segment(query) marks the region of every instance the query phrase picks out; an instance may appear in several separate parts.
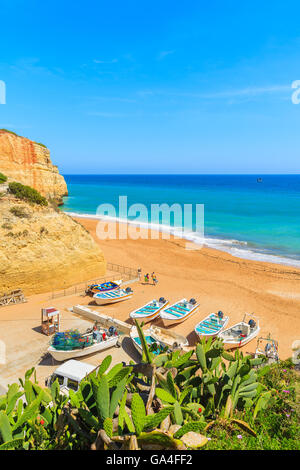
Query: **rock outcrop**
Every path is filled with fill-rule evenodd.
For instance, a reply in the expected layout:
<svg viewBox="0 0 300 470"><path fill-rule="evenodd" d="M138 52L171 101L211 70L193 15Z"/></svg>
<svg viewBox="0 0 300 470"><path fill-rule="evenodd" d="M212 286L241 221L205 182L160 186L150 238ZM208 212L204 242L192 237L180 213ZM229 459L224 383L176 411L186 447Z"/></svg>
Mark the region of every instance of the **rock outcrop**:
<svg viewBox="0 0 300 470"><path fill-rule="evenodd" d="M0 294L20 287L26 295L62 289L81 282L101 277L105 273L106 265L102 251L96 244L91 236L84 227L67 215L48 206L31 205L16 199L11 195L5 193L0 199Z"/></svg>
<svg viewBox="0 0 300 470"><path fill-rule="evenodd" d="M8 177L8 181L16 181L34 188L38 190L41 194L47 198L51 198L55 200L60 204L62 203L62 197L68 194L66 182L61 174L60 176L57 166L53 165L50 158L50 153L49 149L42 145L32 141L30 139L18 136L5 130L0 130L0 171Z"/></svg>

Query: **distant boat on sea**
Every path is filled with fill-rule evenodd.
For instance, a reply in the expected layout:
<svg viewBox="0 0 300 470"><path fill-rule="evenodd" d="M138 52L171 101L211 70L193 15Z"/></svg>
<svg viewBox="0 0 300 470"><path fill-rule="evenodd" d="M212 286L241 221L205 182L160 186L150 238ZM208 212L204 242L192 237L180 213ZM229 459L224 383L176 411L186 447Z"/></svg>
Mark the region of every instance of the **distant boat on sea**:
<svg viewBox="0 0 300 470"><path fill-rule="evenodd" d="M260 183L262 183L263 182L262 178L257 178L257 182Z"/></svg>

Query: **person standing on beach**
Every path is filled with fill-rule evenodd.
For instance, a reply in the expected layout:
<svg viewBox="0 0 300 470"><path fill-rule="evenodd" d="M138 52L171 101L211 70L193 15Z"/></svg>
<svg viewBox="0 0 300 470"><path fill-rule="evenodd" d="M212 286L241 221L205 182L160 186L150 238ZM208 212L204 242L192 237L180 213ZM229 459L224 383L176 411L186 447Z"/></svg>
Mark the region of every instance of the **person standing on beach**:
<svg viewBox="0 0 300 470"><path fill-rule="evenodd" d="M152 276L152 279L153 285L156 285L158 282L157 278L154 272L153 272L151 276Z"/></svg>
<svg viewBox="0 0 300 470"><path fill-rule="evenodd" d="M145 283L149 283L149 273L148 273L147 274L146 273L144 277Z"/></svg>

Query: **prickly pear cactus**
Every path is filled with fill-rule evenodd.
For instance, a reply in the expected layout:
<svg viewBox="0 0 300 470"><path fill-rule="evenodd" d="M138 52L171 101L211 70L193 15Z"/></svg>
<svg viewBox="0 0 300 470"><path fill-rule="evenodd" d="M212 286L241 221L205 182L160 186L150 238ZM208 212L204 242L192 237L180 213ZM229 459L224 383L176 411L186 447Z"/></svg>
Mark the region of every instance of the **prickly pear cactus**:
<svg viewBox="0 0 300 470"><path fill-rule="evenodd" d="M99 418L102 423L105 419L109 417L110 398L108 382L107 378L103 375L99 380L99 386L97 391L96 404Z"/></svg>
<svg viewBox="0 0 300 470"><path fill-rule="evenodd" d="M131 407L131 411L133 423L135 427L136 433L138 435L142 432L145 425L146 419L146 411L144 403L142 399L139 394L135 393L132 398Z"/></svg>
<svg viewBox="0 0 300 470"><path fill-rule="evenodd" d="M183 450L186 448L181 441L173 438L173 436L167 432L164 432L157 429L153 431L146 433L141 433L138 438L139 445L143 446L144 443L149 444L150 443L156 445L160 445L162 449L174 449Z"/></svg>
<svg viewBox="0 0 300 470"><path fill-rule="evenodd" d="M174 433L173 437L177 439L180 439L182 436L191 431L196 432L203 430L205 427L205 422L203 421L195 421L193 422L187 423L185 424L179 429Z"/></svg>
<svg viewBox="0 0 300 470"><path fill-rule="evenodd" d="M191 431L181 436L181 441L185 444L187 448L193 449L197 449L207 444L208 440L207 438L199 433Z"/></svg>

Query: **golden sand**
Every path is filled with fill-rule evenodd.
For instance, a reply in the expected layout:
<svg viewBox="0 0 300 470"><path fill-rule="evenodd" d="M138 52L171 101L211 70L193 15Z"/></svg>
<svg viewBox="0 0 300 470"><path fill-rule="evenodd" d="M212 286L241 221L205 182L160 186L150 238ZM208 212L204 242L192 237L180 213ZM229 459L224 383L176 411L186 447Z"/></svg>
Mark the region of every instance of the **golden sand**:
<svg viewBox="0 0 300 470"><path fill-rule="evenodd" d="M186 250L185 240L175 239L164 240L160 233L160 239L99 240L96 234L97 224L105 224L96 220L80 218L80 221L90 232L102 249L105 257L108 261L134 267L140 267L143 274L155 272L159 281L157 286L143 285L134 288L135 294L131 300L110 308L114 310L120 319L126 320L130 311L152 299L163 296L172 302L183 297L189 298L194 297L200 304L199 310L190 318L176 327L176 331L187 336L191 343L195 342L194 325L210 313L220 310L230 317L228 327L241 320L245 312L253 313L259 317L262 337L270 334L279 341L279 354L283 359L291 356L291 346L293 341L300 338L300 270L286 266L237 258L227 253L205 247L194 250ZM243 347L245 351L255 352L256 340ZM151 233L147 230L141 229L142 236Z"/></svg>

